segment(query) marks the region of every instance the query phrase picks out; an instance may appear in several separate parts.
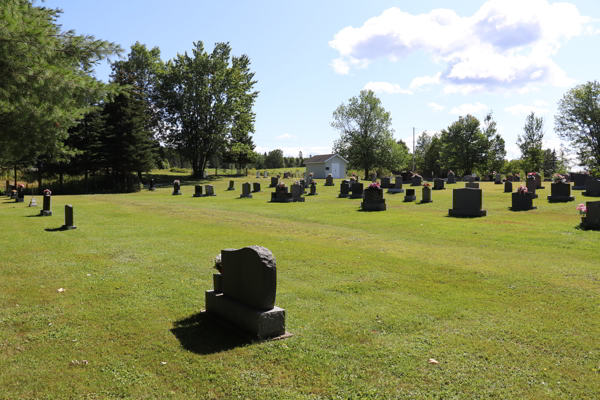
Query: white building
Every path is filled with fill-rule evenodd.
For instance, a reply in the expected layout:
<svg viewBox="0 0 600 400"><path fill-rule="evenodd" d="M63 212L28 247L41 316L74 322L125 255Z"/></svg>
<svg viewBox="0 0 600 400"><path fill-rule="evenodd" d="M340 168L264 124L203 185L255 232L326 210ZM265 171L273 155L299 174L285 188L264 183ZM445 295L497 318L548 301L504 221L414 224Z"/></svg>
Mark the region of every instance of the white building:
<svg viewBox="0 0 600 400"><path fill-rule="evenodd" d="M306 167L306 171L314 173L313 177L316 179L324 179L331 173L333 178L336 179L344 178L346 175L346 164L349 162L339 155L337 154L327 154L323 155L316 155L304 161Z"/></svg>

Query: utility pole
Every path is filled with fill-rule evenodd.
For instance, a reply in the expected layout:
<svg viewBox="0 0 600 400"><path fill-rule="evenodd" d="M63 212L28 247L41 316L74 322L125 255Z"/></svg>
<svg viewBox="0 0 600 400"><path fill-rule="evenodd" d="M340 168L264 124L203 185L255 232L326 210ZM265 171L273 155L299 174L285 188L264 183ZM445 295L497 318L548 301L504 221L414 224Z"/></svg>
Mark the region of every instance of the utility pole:
<svg viewBox="0 0 600 400"><path fill-rule="evenodd" d="M414 173L415 169L415 129L413 126L413 165L412 170Z"/></svg>

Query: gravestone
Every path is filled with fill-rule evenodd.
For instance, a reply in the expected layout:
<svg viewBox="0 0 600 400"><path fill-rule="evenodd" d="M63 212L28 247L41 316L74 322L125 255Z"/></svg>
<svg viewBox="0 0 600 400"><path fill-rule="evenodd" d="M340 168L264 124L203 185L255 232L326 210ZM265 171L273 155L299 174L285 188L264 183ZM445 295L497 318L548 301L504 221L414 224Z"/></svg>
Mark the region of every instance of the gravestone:
<svg viewBox="0 0 600 400"><path fill-rule="evenodd" d="M195 192L193 196L194 197L204 197L203 190L203 186L201 185L195 185Z"/></svg>
<svg viewBox="0 0 600 400"><path fill-rule="evenodd" d="M214 194L214 189L213 185L204 185L204 190L205 196L216 196L215 192Z"/></svg>
<svg viewBox="0 0 600 400"><path fill-rule="evenodd" d="M334 186L333 178L332 176L328 176L326 177L325 186Z"/></svg>
<svg viewBox="0 0 600 400"><path fill-rule="evenodd" d="M292 187L292 198L293 202L305 202L305 198L301 196L304 194L304 186L301 184L293 184Z"/></svg>
<svg viewBox="0 0 600 400"><path fill-rule="evenodd" d="M260 183L256 182L254 182L253 185L253 192L256 193L261 192L261 187Z"/></svg>
<svg viewBox="0 0 600 400"><path fill-rule="evenodd" d="M338 197L341 198L346 198L350 197L350 182L347 180L343 180L340 186L340 193Z"/></svg>
<svg viewBox="0 0 600 400"><path fill-rule="evenodd" d="M518 175L514 175L513 178L513 182L520 182L520 176Z"/></svg>
<svg viewBox="0 0 600 400"><path fill-rule="evenodd" d="M449 172L447 175L447 183L450 184L455 184L456 182L455 174L453 172Z"/></svg>
<svg viewBox="0 0 600 400"><path fill-rule="evenodd" d="M513 189L513 186L511 181L506 181L504 184L504 192L507 193L511 193Z"/></svg>
<svg viewBox="0 0 600 400"><path fill-rule="evenodd" d="M407 187L406 192L406 193L404 197L404 202L411 202L416 200L415 189L408 189Z"/></svg>
<svg viewBox="0 0 600 400"><path fill-rule="evenodd" d="M268 176L268 171L264 171L264 175L263 173L264 178L267 178Z"/></svg>
<svg viewBox="0 0 600 400"><path fill-rule="evenodd" d="M31 201L30 202L29 207L37 207L37 206L35 198L32 197Z"/></svg>
<svg viewBox="0 0 600 400"><path fill-rule="evenodd" d="M288 193L288 187L284 187L278 186L275 188L275 192L271 193L271 202L292 202L293 200L292 193Z"/></svg>
<svg viewBox="0 0 600 400"><path fill-rule="evenodd" d="M506 181L511 182L513 182L513 176L511 175L507 175L506 177Z"/></svg>
<svg viewBox="0 0 600 400"><path fill-rule="evenodd" d="M235 190L235 181L231 180L229 182L228 189L226 190L231 191Z"/></svg>
<svg viewBox="0 0 600 400"><path fill-rule="evenodd" d="M512 193L512 204L511 211L525 211L532 210L538 208L533 206L533 201L534 197L532 193L529 192L525 193L517 192Z"/></svg>
<svg viewBox="0 0 600 400"><path fill-rule="evenodd" d="M277 186L279 183L279 178L277 177L271 177L271 182L270 187L277 187Z"/></svg>
<svg viewBox="0 0 600 400"><path fill-rule="evenodd" d="M411 172L404 171L400 173L401 178L402 176L403 184L405 181L408 185L409 182L412 182L413 174L412 172Z"/></svg>
<svg viewBox="0 0 600 400"><path fill-rule="evenodd" d="M292 175L288 172L284 172L284 179L289 179L291 176Z"/></svg>
<svg viewBox="0 0 600 400"><path fill-rule="evenodd" d="M551 195L548 195L547 198L549 202L565 202L574 201L575 197L571 195L571 185L568 183L551 183Z"/></svg>
<svg viewBox="0 0 600 400"><path fill-rule="evenodd" d="M600 230L600 201L595 201L593 202L586 202L587 211L585 217L581 217L581 228L585 229Z"/></svg>
<svg viewBox="0 0 600 400"><path fill-rule="evenodd" d="M432 197L432 188L430 187L424 186L422 189L422 198L421 203L428 203L433 202Z"/></svg>
<svg viewBox="0 0 600 400"><path fill-rule="evenodd" d="M205 308L207 313L219 319L223 320L248 333L258 338L265 339L286 335L285 326L285 310L275 306L276 294L276 260L272 253L266 248L259 246L252 246L239 249L227 249L221 251L222 271L215 280L215 290L209 290L205 292Z"/></svg>
<svg viewBox="0 0 600 400"><path fill-rule="evenodd" d="M207 175L208 176L206 171L203 171L203 179L207 179ZM241 174L240 170L238 170L238 174Z"/></svg>
<svg viewBox="0 0 600 400"><path fill-rule="evenodd" d="M153 178L152 180L151 178L149 186L149 191L154 191L156 190L155 186L155 182Z"/></svg>
<svg viewBox="0 0 600 400"><path fill-rule="evenodd" d="M71 230L76 229L76 227L74 223L74 213L73 206L71 205L65 205L65 224L60 228L63 230Z"/></svg>
<svg viewBox="0 0 600 400"><path fill-rule="evenodd" d="M393 187L388 188L388 193L404 193L404 189L402 188L403 184L403 180L402 176L396 176L395 179L395 183Z"/></svg>
<svg viewBox="0 0 600 400"><path fill-rule="evenodd" d="M545 189L544 185L543 187L542 184L542 180L541 175L537 174L535 175L536 189Z"/></svg>
<svg viewBox="0 0 600 400"><path fill-rule="evenodd" d="M445 190L445 180L440 178L436 178L435 180L434 178L434 185L433 190Z"/></svg>
<svg viewBox="0 0 600 400"><path fill-rule="evenodd" d="M536 193L536 183L535 179L529 179L529 177L526 181L526 186L528 190L528 192L532 194L533 195L533 199L537 199L539 197Z"/></svg>
<svg viewBox="0 0 600 400"><path fill-rule="evenodd" d="M590 179L591 179L590 175L581 173L575 173L577 174L573 174L573 179L574 183L573 190L585 190L585 182Z"/></svg>
<svg viewBox="0 0 600 400"><path fill-rule="evenodd" d="M300 182L303 187L303 189L304 189L308 188L309 184L309 179L303 179L301 180L300 181Z"/></svg>
<svg viewBox="0 0 600 400"><path fill-rule="evenodd" d="M240 197L243 198L252 198L251 189L251 184L248 182L242 184L242 193Z"/></svg>
<svg viewBox="0 0 600 400"><path fill-rule="evenodd" d="M483 190L474 188L461 188L453 190L453 208L449 210L449 215L452 216L479 217L487 216L487 210L482 209L483 203Z"/></svg>
<svg viewBox="0 0 600 400"><path fill-rule="evenodd" d="M495 177L495 184L502 184L501 174L496 174Z"/></svg>
<svg viewBox="0 0 600 400"><path fill-rule="evenodd" d="M24 202L24 187L21 185L19 185L17 190L17 194L16 201L18 203Z"/></svg>
<svg viewBox="0 0 600 400"><path fill-rule="evenodd" d="M468 182L470 183L474 183L475 181L475 177L471 175L469 175L468 178Z"/></svg>
<svg viewBox="0 0 600 400"><path fill-rule="evenodd" d="M384 177L382 178L381 179L381 188L389 188L391 183L391 178L389 177Z"/></svg>
<svg viewBox="0 0 600 400"><path fill-rule="evenodd" d="M172 195L182 195L182 192L180 190L180 183L177 179L175 182L174 180L174 189Z"/></svg>
<svg viewBox="0 0 600 400"><path fill-rule="evenodd" d="M43 207L39 214L42 216L52 216L51 206L51 202L52 200L51 195L44 195L43 198Z"/></svg>
<svg viewBox="0 0 600 400"><path fill-rule="evenodd" d="M260 171L257 171L256 174L256 178L260 178Z"/></svg>
<svg viewBox="0 0 600 400"><path fill-rule="evenodd" d="M363 183L354 183L351 187L351 194L350 198L353 199L359 199L363 197L363 190L364 186Z"/></svg>
<svg viewBox="0 0 600 400"><path fill-rule="evenodd" d="M371 179L372 183L375 183L377 180L377 175L376 173L372 173L371 175Z"/></svg>
<svg viewBox="0 0 600 400"><path fill-rule="evenodd" d="M363 202L361 204L361 209L364 211L382 211L386 210L386 206L382 188L366 188L364 192Z"/></svg>
<svg viewBox="0 0 600 400"><path fill-rule="evenodd" d="M421 186L422 182L422 177L418 175L416 175L412 177L411 182L411 186Z"/></svg>
<svg viewBox="0 0 600 400"><path fill-rule="evenodd" d="M583 192L583 195L593 197L600 197L600 180L596 179L590 179L585 182L585 192Z"/></svg>
<svg viewBox="0 0 600 400"><path fill-rule="evenodd" d="M316 191L316 182L312 182L310 186L310 191L309 195L318 195L318 193Z"/></svg>
<svg viewBox="0 0 600 400"><path fill-rule="evenodd" d="M479 189L479 183L477 182L467 182L465 185L466 188L470 188Z"/></svg>

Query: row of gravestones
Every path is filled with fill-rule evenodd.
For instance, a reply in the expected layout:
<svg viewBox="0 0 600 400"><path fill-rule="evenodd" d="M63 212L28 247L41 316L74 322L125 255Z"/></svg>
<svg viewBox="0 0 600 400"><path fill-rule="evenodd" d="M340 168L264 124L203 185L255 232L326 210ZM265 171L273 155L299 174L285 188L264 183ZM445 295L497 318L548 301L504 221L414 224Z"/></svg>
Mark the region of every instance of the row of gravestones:
<svg viewBox="0 0 600 400"><path fill-rule="evenodd" d="M64 230L69 230L76 229L75 223L74 213L74 209L72 205L68 204L69 205L65 205L65 224L60 228ZM50 190L45 190L43 197L43 206L40 212L40 216L51 216L53 215L51 207L52 203L52 198ZM13 198L19 203L24 201L24 196L23 185L19 185L17 191L9 193L7 197ZM28 207L37 207L35 199L33 197Z"/></svg>

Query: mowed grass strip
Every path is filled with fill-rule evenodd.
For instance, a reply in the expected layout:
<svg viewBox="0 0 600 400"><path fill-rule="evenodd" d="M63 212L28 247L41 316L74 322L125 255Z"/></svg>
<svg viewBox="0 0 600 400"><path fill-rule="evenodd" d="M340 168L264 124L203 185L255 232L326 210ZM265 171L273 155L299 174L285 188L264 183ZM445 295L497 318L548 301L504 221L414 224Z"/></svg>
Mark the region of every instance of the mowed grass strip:
<svg viewBox="0 0 600 400"><path fill-rule="evenodd" d="M123 195L53 196L54 217L32 217L40 211L4 199L0 205L0 241L2 245L0 311L0 398L289 398L532 398L598 398L600 374L599 318L600 232L578 230L577 204L586 199L576 190L576 203L547 204L550 185L538 192L537 211L510 212L510 194L503 193L503 185L482 182L487 217L470 220L446 216L452 205L452 189L465 186L461 183L433 193L433 204L403 203L404 194L386 195L388 212L359 212L360 200L338 199L339 179L334 187L317 186L318 196L307 196L305 203L270 204L270 179L236 178L236 191L226 191L230 178L183 183L183 196L171 196L172 187ZM204 304L204 291L212 287L211 259L223 248L236 248L256 244L270 248L278 262L278 306L287 309L287 330L295 335L284 342L249 343L198 315ZM77 231L45 231L64 224L64 204L74 204ZM242 182L261 181L263 193L254 193L252 199L239 199ZM214 183L217 197L193 198L194 184ZM440 364L427 364L434 357Z"/></svg>

